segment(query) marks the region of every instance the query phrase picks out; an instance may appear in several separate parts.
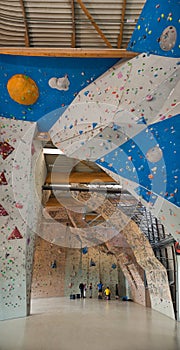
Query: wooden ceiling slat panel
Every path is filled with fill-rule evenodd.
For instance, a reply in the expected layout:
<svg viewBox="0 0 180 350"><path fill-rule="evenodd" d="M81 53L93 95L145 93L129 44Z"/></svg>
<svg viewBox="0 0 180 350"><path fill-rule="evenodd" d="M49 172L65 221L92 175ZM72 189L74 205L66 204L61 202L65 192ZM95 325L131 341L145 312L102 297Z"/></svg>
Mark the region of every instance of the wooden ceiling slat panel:
<svg viewBox="0 0 180 350"><path fill-rule="evenodd" d="M98 34L99 34L103 41L106 43L107 47L112 48L112 46L110 42L109 42L107 38L104 34L100 27L98 25L93 17L90 13L87 8L81 0L77 0L78 3L82 10L86 16L90 21L93 26Z"/></svg>
<svg viewBox="0 0 180 350"><path fill-rule="evenodd" d="M99 39L99 35L90 23L90 22L80 7L77 0L66 1L60 0L24 0L24 5L29 33L29 41L30 46L44 46L47 37L47 46L58 47L64 47L64 42L62 32L71 34L67 38L66 46L70 47L75 45L71 38L75 33L76 39L76 47L83 48L90 48L105 49L106 46L102 38ZM83 3L93 18L94 21L107 40L115 48L117 48L117 38L122 20L122 12L123 0L94 0L84 0ZM13 34L16 32L15 27L21 28L23 24L23 16L20 4L20 0L0 0L0 28L3 27L2 37L0 42L0 46L17 46L22 45L22 42L18 43L17 36ZM121 42L121 46L126 47L145 1L135 0L126 0L126 9L124 19L124 24ZM74 1L74 26L77 27L75 32L72 25L72 1ZM44 33L41 40L40 34L43 28ZM4 25L8 34L6 35ZM56 39L59 33L59 40ZM51 38L51 44L50 42L48 38Z"/></svg>
<svg viewBox="0 0 180 350"><path fill-rule="evenodd" d="M67 173L53 172L52 176L51 173L48 173L46 179L46 184L51 184L53 180L53 184L60 184L79 183L89 183L95 180L97 181L97 179L100 181L111 183L115 183L115 182L110 176L103 172L94 172L90 173L86 172L71 172L71 173L68 180L67 178Z"/></svg>

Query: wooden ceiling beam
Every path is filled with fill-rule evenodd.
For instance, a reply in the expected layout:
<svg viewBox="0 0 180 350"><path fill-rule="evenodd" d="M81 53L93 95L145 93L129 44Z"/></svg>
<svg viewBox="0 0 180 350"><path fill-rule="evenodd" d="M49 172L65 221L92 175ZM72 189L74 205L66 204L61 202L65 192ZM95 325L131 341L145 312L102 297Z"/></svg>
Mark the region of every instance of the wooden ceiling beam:
<svg viewBox="0 0 180 350"><path fill-rule="evenodd" d="M69 219L71 223L74 228L77 228L77 226L72 216L70 211L67 209L66 210L67 214Z"/></svg>
<svg viewBox="0 0 180 350"><path fill-rule="evenodd" d="M106 183L116 183L116 181L107 174L104 172L91 172L93 173L85 172L71 172L71 173L68 180L67 178L67 174L66 173L62 173L54 172L52 173L48 173L46 179L45 183L48 184L61 184L80 183L89 183L93 181L98 181Z"/></svg>
<svg viewBox="0 0 180 350"><path fill-rule="evenodd" d="M75 19L75 11L74 0L71 0L71 5L72 21L72 32L71 43L71 47L74 48L75 48L76 44L76 34Z"/></svg>
<svg viewBox="0 0 180 350"><path fill-rule="evenodd" d="M55 198L49 198L49 199L45 206L46 209L49 214L53 211L55 211L62 212L63 208L65 210L69 218L69 219L74 227L76 227L74 223L74 221L71 214L72 210L71 211L66 208ZM103 221L103 219L101 215L94 212L95 213L85 213L85 221L91 222L92 221ZM77 205L75 208L74 206L74 211L77 210Z"/></svg>
<svg viewBox="0 0 180 350"><path fill-rule="evenodd" d="M72 197L68 198L65 199L65 203L61 201L55 197L50 197L47 202L46 201L45 207L47 210L48 211L54 211L59 209L60 207L62 211L65 210L66 212L66 206L69 207L74 208L80 212L81 212L83 206L84 209L84 203L79 203L78 205L78 202L74 200L73 199Z"/></svg>
<svg viewBox="0 0 180 350"><path fill-rule="evenodd" d="M98 33L109 48L112 48L112 45L111 44L101 30L88 10L84 4L83 1L79 0L77 0L78 3L85 14L90 21L93 26Z"/></svg>
<svg viewBox="0 0 180 350"><path fill-rule="evenodd" d="M118 38L117 48L120 49L122 43L123 37L124 22L126 7L126 0L123 0L122 11L121 15L121 19L120 32Z"/></svg>
<svg viewBox="0 0 180 350"><path fill-rule="evenodd" d="M68 57L91 58L127 58L129 59L134 57L137 56L137 53L131 52L124 49L93 49L71 48L41 48L35 47L37 48L31 47L32 48L24 47L0 47L0 54L16 55L27 56L37 56L60 57Z"/></svg>
<svg viewBox="0 0 180 350"><path fill-rule="evenodd" d="M28 27L26 15L25 9L24 2L23 0L19 0L20 2L21 7L22 11L22 14L24 23L25 31L25 46L28 47L30 46L29 36Z"/></svg>

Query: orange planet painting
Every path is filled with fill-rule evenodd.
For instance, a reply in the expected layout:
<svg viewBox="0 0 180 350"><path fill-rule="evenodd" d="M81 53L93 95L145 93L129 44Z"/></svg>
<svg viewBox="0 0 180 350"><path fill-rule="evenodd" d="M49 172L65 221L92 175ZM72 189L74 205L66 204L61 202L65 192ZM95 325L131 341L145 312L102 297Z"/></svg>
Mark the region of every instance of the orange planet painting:
<svg viewBox="0 0 180 350"><path fill-rule="evenodd" d="M30 105L34 104L37 100L39 96L39 91L37 86L33 79L32 79L28 76L21 74L16 74L10 78L7 84L7 89L10 96L14 101L20 104L25 105Z"/></svg>

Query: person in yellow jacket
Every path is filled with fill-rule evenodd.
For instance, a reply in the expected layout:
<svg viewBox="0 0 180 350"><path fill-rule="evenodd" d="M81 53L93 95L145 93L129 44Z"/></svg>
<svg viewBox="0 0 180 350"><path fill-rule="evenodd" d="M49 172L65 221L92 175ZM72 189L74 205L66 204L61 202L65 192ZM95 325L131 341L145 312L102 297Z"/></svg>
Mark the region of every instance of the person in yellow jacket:
<svg viewBox="0 0 180 350"><path fill-rule="evenodd" d="M109 287L106 287L105 291L104 292L107 300L110 300L111 291L110 291Z"/></svg>

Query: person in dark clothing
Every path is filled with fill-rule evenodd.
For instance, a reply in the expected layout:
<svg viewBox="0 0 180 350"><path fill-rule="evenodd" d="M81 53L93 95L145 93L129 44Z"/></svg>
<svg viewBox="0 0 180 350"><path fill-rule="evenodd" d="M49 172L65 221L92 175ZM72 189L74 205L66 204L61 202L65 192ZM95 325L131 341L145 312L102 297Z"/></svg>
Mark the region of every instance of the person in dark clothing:
<svg viewBox="0 0 180 350"><path fill-rule="evenodd" d="M89 286L89 298L92 298L92 283L90 283Z"/></svg>
<svg viewBox="0 0 180 350"><path fill-rule="evenodd" d="M82 299L84 295L84 284L82 283L80 283L79 286L81 297Z"/></svg>
<svg viewBox="0 0 180 350"><path fill-rule="evenodd" d="M98 299L102 299L102 289L103 285L101 281L97 284L98 292Z"/></svg>
<svg viewBox="0 0 180 350"><path fill-rule="evenodd" d="M118 284L116 284L116 293L115 298L118 299L119 299L119 295Z"/></svg>

